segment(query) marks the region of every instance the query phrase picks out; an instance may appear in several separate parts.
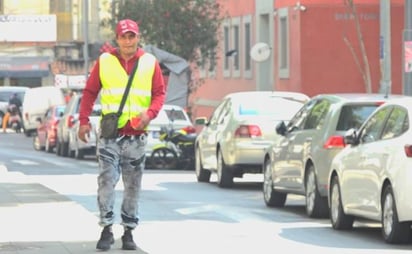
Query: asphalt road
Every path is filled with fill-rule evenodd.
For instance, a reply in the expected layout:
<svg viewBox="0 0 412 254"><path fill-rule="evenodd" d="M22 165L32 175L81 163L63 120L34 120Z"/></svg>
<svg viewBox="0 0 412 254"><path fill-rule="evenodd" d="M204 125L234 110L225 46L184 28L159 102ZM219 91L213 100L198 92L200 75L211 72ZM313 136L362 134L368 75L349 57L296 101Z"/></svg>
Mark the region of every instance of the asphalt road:
<svg viewBox="0 0 412 254"><path fill-rule="evenodd" d="M389 245L383 242L378 223L358 222L353 230L346 232L338 232L331 229L329 219L310 219L306 217L303 197L290 195L283 209L275 209L266 207L263 201L260 182L262 175L249 175L242 179L236 181L233 189L221 189L216 185L214 175L210 183L197 183L194 171L146 169L143 180L143 187L140 211L141 224L136 231L135 236L139 243L139 247L147 253L295 253L303 252L318 253L401 253L411 252L412 244L402 245ZM93 219L97 216L96 197L96 181L97 163L95 157L89 157L83 160L59 157L54 154L41 151L35 151L32 147L32 139L20 134L0 134L0 165L4 165L9 172L19 174L37 183L66 197L86 209ZM116 211L119 218L122 189L121 181L117 187Z"/></svg>

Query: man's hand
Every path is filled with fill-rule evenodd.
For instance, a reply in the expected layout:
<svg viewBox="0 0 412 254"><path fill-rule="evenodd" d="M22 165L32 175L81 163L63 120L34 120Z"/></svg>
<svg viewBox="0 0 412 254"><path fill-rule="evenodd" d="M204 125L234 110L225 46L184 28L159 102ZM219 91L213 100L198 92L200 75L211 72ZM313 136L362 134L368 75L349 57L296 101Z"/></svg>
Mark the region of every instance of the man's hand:
<svg viewBox="0 0 412 254"><path fill-rule="evenodd" d="M137 126L133 126L134 129L137 130L144 130L149 123L150 123L150 119L146 112L143 112L138 116L139 120L138 122L137 120Z"/></svg>
<svg viewBox="0 0 412 254"><path fill-rule="evenodd" d="M89 124L85 125L81 125L79 128L78 135L79 139L86 143L88 142L88 139L90 135L90 129L91 129Z"/></svg>

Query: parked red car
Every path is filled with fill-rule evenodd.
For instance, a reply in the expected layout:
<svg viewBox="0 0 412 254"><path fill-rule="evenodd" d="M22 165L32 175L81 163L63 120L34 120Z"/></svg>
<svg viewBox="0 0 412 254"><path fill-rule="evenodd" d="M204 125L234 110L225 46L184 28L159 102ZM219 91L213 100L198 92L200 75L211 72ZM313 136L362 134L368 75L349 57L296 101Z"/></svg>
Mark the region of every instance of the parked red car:
<svg viewBox="0 0 412 254"><path fill-rule="evenodd" d="M56 145L57 127L59 121L65 110L65 105L55 105L50 107L42 118L37 118L38 124L36 134L33 138L33 146L35 150L45 150L48 152L52 152Z"/></svg>

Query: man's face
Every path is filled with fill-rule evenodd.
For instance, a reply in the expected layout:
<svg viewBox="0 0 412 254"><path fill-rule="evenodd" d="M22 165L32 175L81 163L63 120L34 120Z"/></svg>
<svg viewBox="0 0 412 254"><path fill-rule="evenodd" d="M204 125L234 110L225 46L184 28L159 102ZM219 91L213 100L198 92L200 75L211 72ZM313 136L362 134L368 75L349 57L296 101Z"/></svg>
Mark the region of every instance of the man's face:
<svg viewBox="0 0 412 254"><path fill-rule="evenodd" d="M116 39L117 43L119 46L120 54L122 55L129 56L133 55L136 51L138 46L139 39L139 35L136 34L132 32L126 32L126 33L122 35L118 35Z"/></svg>

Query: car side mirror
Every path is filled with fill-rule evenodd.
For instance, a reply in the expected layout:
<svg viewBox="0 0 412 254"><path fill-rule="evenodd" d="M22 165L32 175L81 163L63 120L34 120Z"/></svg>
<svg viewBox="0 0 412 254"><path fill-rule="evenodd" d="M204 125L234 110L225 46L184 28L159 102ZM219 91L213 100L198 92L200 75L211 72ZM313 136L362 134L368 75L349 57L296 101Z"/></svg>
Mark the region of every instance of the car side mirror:
<svg viewBox="0 0 412 254"><path fill-rule="evenodd" d="M286 132L286 125L284 121L279 122L276 126L276 133L280 135L284 136Z"/></svg>
<svg viewBox="0 0 412 254"><path fill-rule="evenodd" d="M350 128L352 129L347 130L345 134L344 135L344 140L345 144L355 145L358 144L358 134L356 129L354 128Z"/></svg>

